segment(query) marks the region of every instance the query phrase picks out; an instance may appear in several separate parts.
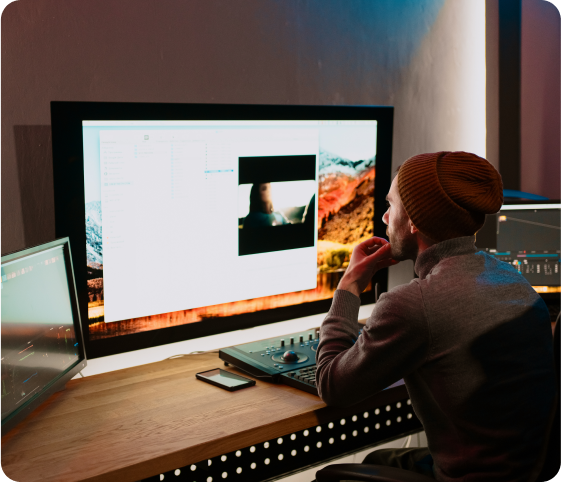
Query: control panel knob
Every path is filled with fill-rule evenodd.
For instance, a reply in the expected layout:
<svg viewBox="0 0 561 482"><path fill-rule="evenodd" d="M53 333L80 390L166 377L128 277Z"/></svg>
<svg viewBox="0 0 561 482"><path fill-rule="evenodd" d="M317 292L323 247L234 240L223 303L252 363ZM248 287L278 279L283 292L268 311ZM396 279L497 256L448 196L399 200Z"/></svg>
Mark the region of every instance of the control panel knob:
<svg viewBox="0 0 561 482"><path fill-rule="evenodd" d="M298 361L298 355L293 351L289 350L284 353L282 357L285 362L294 362Z"/></svg>
<svg viewBox="0 0 561 482"><path fill-rule="evenodd" d="M280 346L282 347L286 346L285 345L284 339L281 339L280 342Z"/></svg>
<svg viewBox="0 0 561 482"><path fill-rule="evenodd" d="M313 340L313 335L311 332L309 335L309 341Z"/></svg>
<svg viewBox="0 0 561 482"><path fill-rule="evenodd" d="M294 337L291 337L290 340L290 345L293 345L294 343Z"/></svg>
<svg viewBox="0 0 561 482"><path fill-rule="evenodd" d="M316 337L319 341L320 334L320 330L316 330Z"/></svg>
<svg viewBox="0 0 561 482"><path fill-rule="evenodd" d="M300 343L303 343L304 339L303 335L300 335L299 340L300 338Z"/></svg>

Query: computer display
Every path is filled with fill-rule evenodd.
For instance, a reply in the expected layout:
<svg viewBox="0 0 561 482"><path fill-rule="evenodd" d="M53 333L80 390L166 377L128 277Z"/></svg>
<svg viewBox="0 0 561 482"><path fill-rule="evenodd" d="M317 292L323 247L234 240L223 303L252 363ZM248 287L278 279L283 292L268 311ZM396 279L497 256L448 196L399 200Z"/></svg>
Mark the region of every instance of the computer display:
<svg viewBox="0 0 561 482"><path fill-rule="evenodd" d="M86 366L83 341L70 260L68 240L64 239L2 257L1 272L1 330L2 434L6 433L55 391L60 389L80 370Z"/></svg>
<svg viewBox="0 0 561 482"><path fill-rule="evenodd" d="M560 269L561 243L561 204L557 203L544 202L533 204L503 205L499 213L487 216L485 226L477 235L476 245L501 260L513 265L539 293L561 293L561 273Z"/></svg>
<svg viewBox="0 0 561 482"><path fill-rule="evenodd" d="M378 235L383 235L383 200L390 182L392 107L248 106L66 103L52 103L57 233L79 237L76 226L84 231L76 264L84 267L83 276L77 275L86 303L88 355L93 357L324 312L349 261L354 246L375 234L378 214ZM373 280L383 292L388 284L386 271ZM65 160L73 150L77 161L69 174ZM365 301L373 301L372 283L363 296ZM81 221L76 199L83 196ZM74 138L79 137L79 152Z"/></svg>

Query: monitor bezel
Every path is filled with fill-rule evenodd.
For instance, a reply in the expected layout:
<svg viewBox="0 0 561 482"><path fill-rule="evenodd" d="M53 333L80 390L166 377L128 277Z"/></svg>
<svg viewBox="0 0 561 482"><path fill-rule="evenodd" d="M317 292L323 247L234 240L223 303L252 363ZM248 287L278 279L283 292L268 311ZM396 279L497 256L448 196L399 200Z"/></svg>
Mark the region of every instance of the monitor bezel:
<svg viewBox="0 0 561 482"><path fill-rule="evenodd" d="M69 291L74 326L76 338L79 342L78 347L78 360L57 378L48 385L38 394L7 416L1 423L1 431L2 437L15 427L52 395L58 391L64 390L67 382L69 381L87 366L86 350L84 340L78 299L72 261L73 256L70 246L70 241L67 236L50 242L6 254L1 257L1 264L13 261L58 247L62 246Z"/></svg>
<svg viewBox="0 0 561 482"><path fill-rule="evenodd" d="M88 358L96 358L222 333L328 312L332 299L317 301L259 312L216 318L211 321L195 323L92 341L89 339L86 270L86 229L84 187L84 162L82 128L82 121L189 120L377 120L377 136L375 192L374 207L374 235L386 238L385 227L381 219L386 209L385 198L391 184L391 174L394 108L389 106L361 106L202 104L186 104L52 101L51 112L55 212L55 231L57 237L68 236L75 247L73 255L75 277ZM375 302L376 296L388 290L388 269L375 273L372 283L378 287L361 295L361 302L365 304Z"/></svg>
<svg viewBox="0 0 561 482"><path fill-rule="evenodd" d="M557 200L541 200L535 201L510 200L504 203L501 207L501 211L506 207L508 208L505 210L510 210L517 209L518 206L521 209L532 209L534 205L538 209L561 209L561 201Z"/></svg>

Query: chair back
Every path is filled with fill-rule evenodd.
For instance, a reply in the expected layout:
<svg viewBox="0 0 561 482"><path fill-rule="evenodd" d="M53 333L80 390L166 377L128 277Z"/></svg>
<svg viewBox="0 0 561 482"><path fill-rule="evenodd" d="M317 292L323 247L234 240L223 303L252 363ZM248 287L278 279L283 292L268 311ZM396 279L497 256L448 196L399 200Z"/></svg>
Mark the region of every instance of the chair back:
<svg viewBox="0 0 561 482"><path fill-rule="evenodd" d="M554 410L552 414L550 429L544 456L545 460L540 474L536 481L540 482L550 480L558 473L561 465L561 433L560 410L559 402L560 386L560 331L560 313L557 317L555 324L553 340L554 346L554 358L556 373L557 392Z"/></svg>

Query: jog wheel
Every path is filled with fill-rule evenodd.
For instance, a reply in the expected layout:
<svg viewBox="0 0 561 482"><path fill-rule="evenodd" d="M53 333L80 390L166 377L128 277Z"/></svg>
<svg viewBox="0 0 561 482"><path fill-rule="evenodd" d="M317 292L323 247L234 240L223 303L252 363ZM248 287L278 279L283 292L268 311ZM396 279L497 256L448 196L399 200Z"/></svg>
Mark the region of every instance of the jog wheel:
<svg viewBox="0 0 561 482"><path fill-rule="evenodd" d="M297 364L306 362L309 358L308 356L302 353L297 352L289 350L282 354L278 353L272 356L272 360L278 363L288 364L297 363Z"/></svg>

